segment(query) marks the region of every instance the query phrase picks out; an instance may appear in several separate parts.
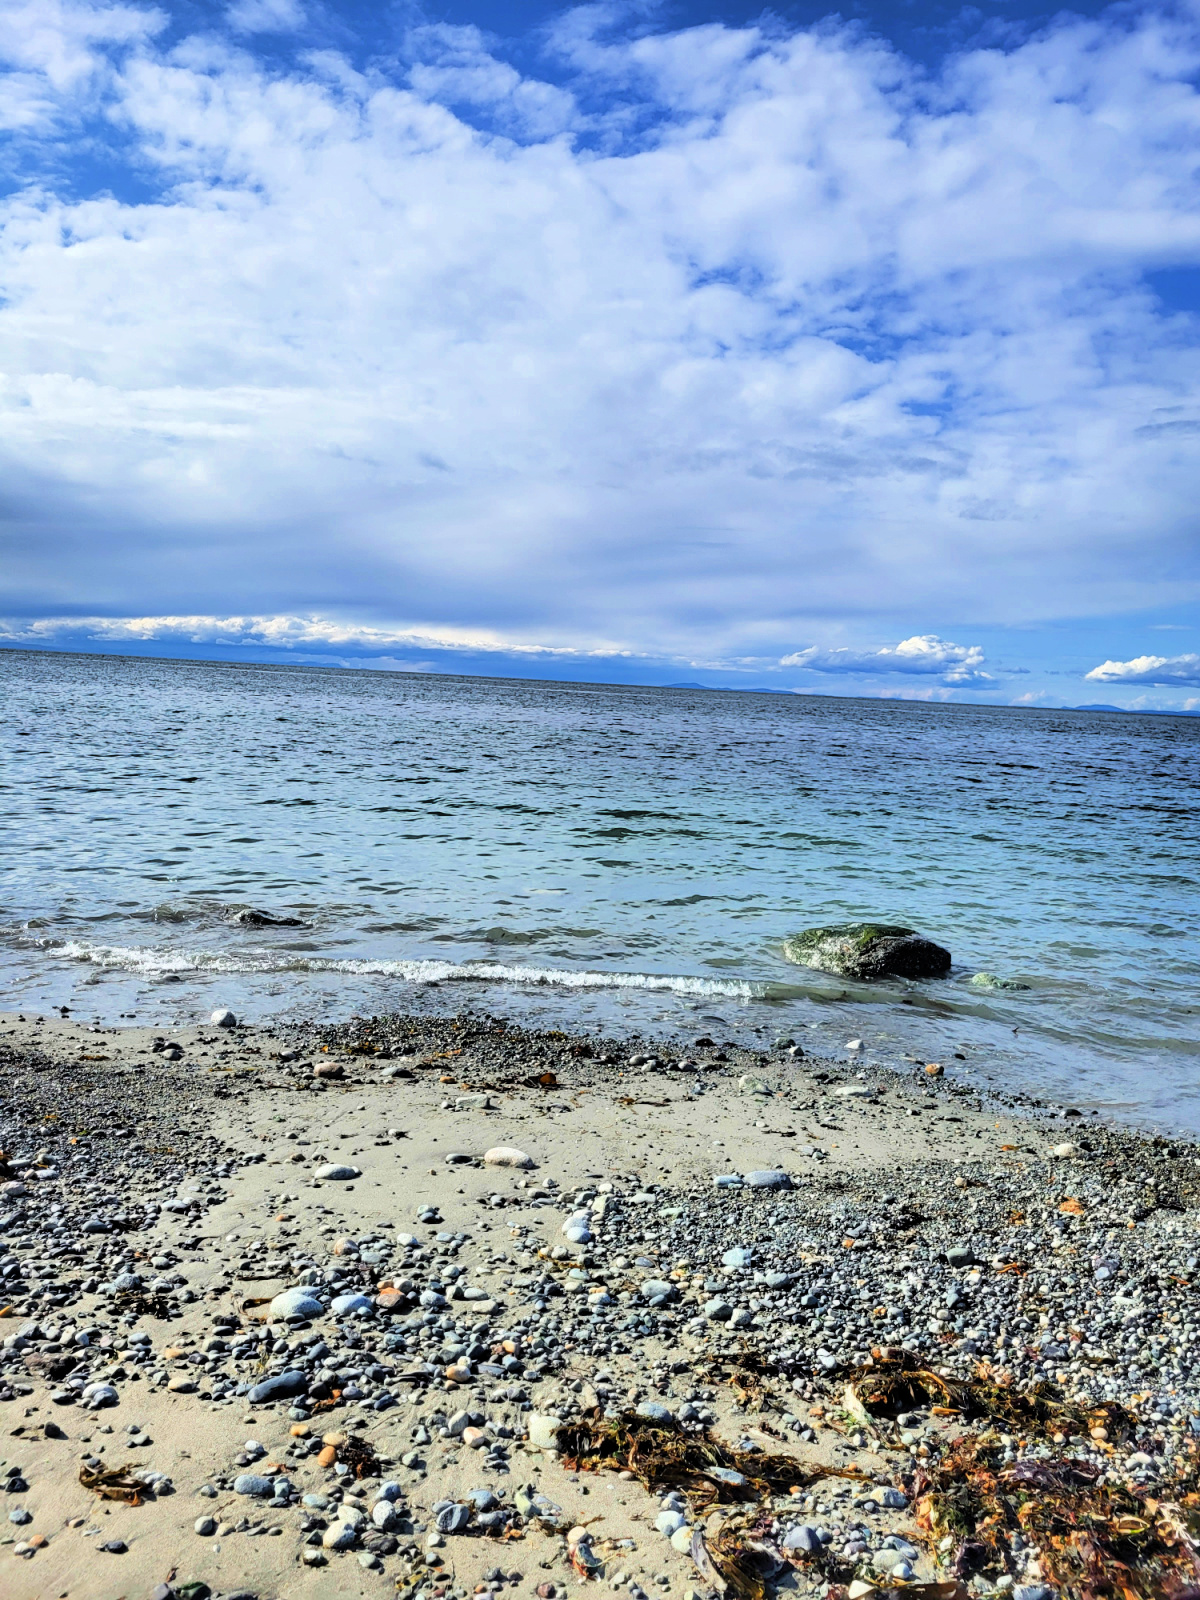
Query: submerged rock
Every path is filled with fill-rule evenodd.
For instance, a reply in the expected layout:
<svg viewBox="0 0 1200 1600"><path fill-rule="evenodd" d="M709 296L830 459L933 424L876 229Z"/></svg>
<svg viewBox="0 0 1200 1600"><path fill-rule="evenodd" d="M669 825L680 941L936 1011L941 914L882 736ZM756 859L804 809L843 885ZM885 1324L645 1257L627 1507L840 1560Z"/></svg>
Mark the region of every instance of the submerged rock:
<svg viewBox="0 0 1200 1600"><path fill-rule="evenodd" d="M870 980L887 977L920 978L942 976L949 971L952 960L950 952L909 928L879 923L847 923L804 930L784 941L785 957L795 963L849 978Z"/></svg>
<svg viewBox="0 0 1200 1600"><path fill-rule="evenodd" d="M978 972L969 981L971 986L986 989L993 989L1009 991L1028 991L1031 986L1020 981L1002 978L992 973L986 972Z"/></svg>
<svg viewBox="0 0 1200 1600"><path fill-rule="evenodd" d="M235 913L229 920L238 925L252 927L309 927L301 918L290 916L282 916L254 908L248 908Z"/></svg>

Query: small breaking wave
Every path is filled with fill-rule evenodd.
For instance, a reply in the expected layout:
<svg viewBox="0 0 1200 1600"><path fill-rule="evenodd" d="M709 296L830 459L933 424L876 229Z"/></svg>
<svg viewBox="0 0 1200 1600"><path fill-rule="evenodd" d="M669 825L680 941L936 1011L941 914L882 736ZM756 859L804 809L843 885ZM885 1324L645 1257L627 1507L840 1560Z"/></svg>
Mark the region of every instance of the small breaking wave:
<svg viewBox="0 0 1200 1600"><path fill-rule="evenodd" d="M340 973L349 976L385 976L415 983L469 981L577 989L628 989L705 997L720 996L738 999L760 999L770 991L771 985L743 980L668 975L545 968L479 961L458 963L428 959L394 960L359 958L330 958L292 952L247 952L181 951L102 945L79 940L68 940L58 943L45 942L45 948L68 959L156 978L171 974L221 974Z"/></svg>

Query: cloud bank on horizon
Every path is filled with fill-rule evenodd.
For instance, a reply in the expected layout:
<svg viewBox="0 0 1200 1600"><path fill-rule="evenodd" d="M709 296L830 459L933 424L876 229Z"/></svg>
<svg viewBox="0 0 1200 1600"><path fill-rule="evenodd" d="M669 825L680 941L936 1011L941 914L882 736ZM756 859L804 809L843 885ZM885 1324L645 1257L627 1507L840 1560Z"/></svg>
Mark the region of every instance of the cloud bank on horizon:
<svg viewBox="0 0 1200 1600"><path fill-rule="evenodd" d="M803 685L841 680L1003 694L1008 680L977 643L951 644L943 635L1157 611L1196 602L1200 319L1164 306L1152 274L1199 267L1200 17L1194 9L1119 8L962 52L928 74L880 40L836 24L648 31L603 4L564 12L540 39L540 77L474 27L415 26L370 60L319 37L298 0L236 0L219 29L183 37L151 6L20 0L0 10L0 126L10 191L0 206L0 460L8 640L247 640L278 649L424 650L681 661ZM1197 682L1193 657L1143 657L1093 667L1097 681L1174 689Z"/></svg>

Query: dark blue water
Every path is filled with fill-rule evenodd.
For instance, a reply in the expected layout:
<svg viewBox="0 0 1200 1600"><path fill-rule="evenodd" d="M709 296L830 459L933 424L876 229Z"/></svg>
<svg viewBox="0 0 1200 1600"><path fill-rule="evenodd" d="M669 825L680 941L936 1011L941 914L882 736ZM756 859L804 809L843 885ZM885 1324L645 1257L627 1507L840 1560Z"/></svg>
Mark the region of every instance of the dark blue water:
<svg viewBox="0 0 1200 1600"><path fill-rule="evenodd" d="M0 652L3 699L0 966L6 1008L71 1004L78 1014L170 1023L227 1003L251 1017L337 1014L419 1004L486 1007L512 1016L772 1038L779 1033L840 1052L856 1036L871 1060L936 1059L979 1079L1174 1126L1200 1127L1198 817L1200 721L1137 716ZM787 963L781 940L806 925L861 916L911 924L953 950L952 976L926 984L857 986ZM232 920L247 908L300 918L304 927L255 928ZM983 990L969 981L982 970L1029 985L1025 991Z"/></svg>

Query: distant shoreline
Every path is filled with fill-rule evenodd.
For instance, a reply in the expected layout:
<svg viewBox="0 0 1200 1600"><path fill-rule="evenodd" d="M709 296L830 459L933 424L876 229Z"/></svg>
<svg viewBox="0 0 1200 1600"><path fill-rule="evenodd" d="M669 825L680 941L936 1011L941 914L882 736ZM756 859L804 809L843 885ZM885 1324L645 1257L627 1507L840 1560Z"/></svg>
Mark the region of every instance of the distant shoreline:
<svg viewBox="0 0 1200 1600"><path fill-rule="evenodd" d="M473 672L396 667L358 666L348 662L290 661L275 654L250 650L235 656L229 651L179 650L167 655L123 649L62 647L50 644L42 645L0 643L0 652L38 656L82 657L157 663L163 665L192 663L232 669L249 667L298 672L356 673L384 678L426 678L544 685L553 688L767 694L785 699L860 702L942 711L964 708L1049 715L1108 712L1131 716L1199 718L1200 710L1128 708L1105 704L1054 706L999 704L984 698L942 701L911 698L894 694L841 693L806 687L801 689L759 685L637 682L599 678L565 678L508 672Z"/></svg>

